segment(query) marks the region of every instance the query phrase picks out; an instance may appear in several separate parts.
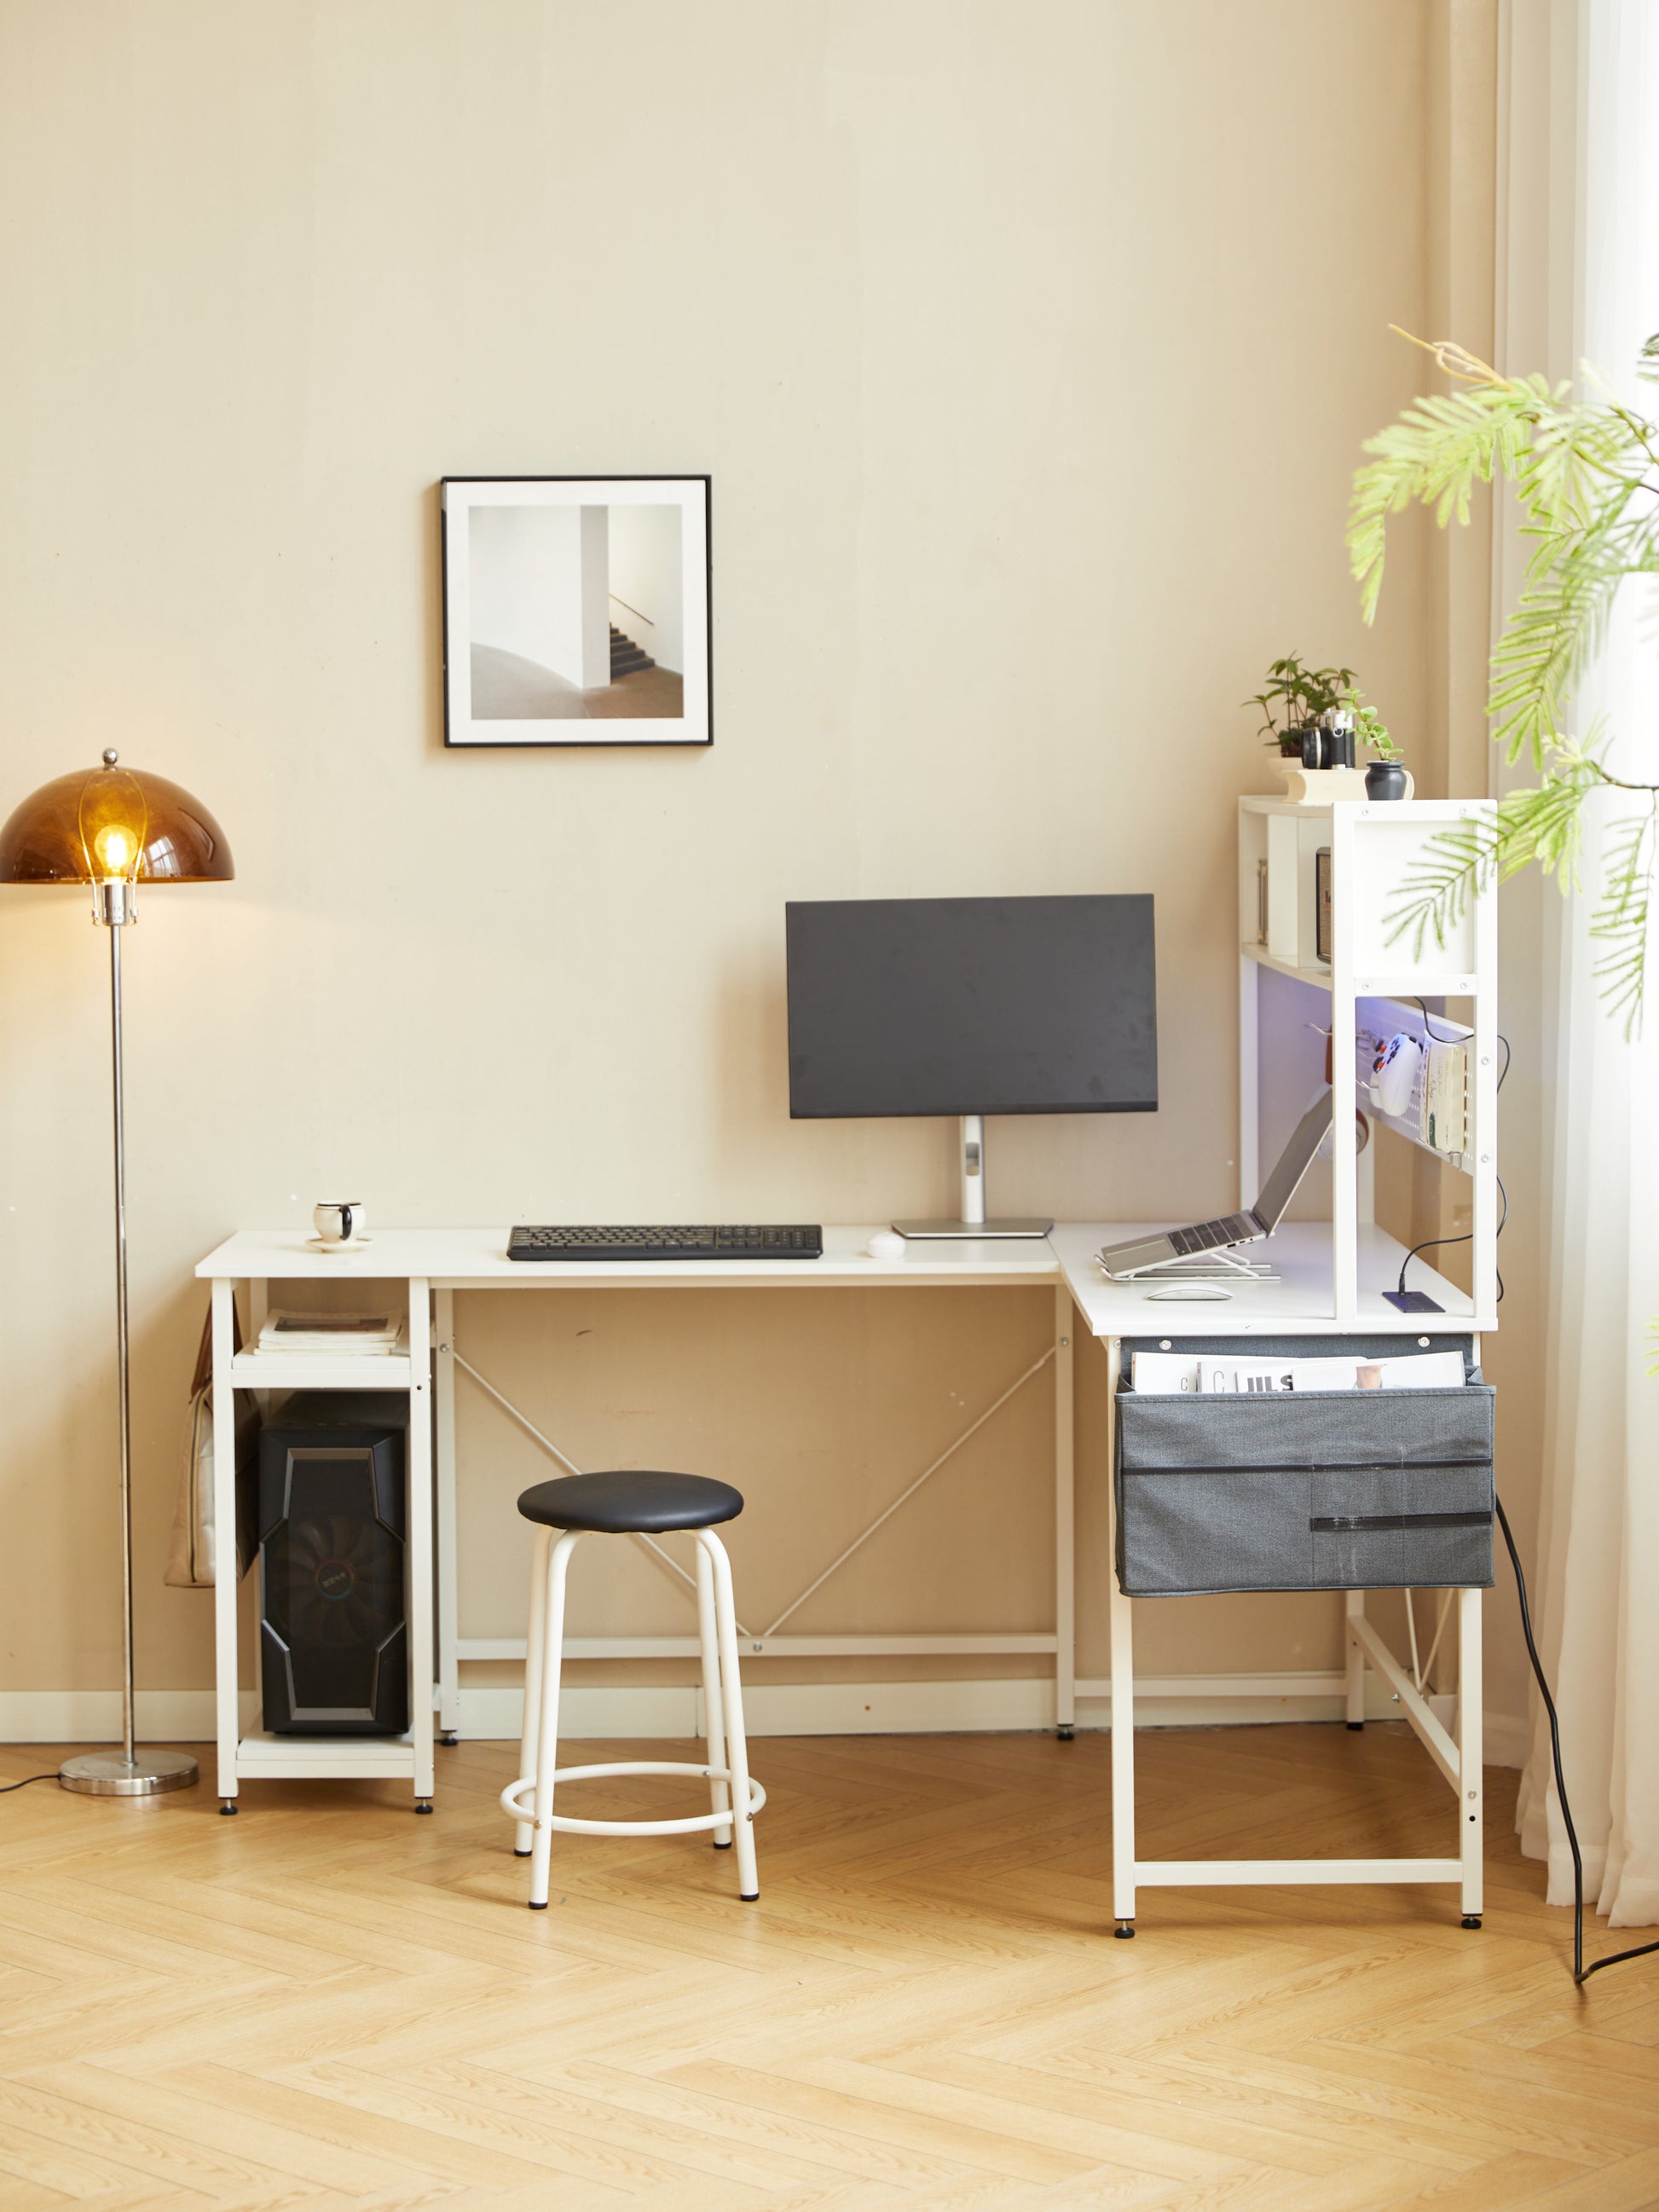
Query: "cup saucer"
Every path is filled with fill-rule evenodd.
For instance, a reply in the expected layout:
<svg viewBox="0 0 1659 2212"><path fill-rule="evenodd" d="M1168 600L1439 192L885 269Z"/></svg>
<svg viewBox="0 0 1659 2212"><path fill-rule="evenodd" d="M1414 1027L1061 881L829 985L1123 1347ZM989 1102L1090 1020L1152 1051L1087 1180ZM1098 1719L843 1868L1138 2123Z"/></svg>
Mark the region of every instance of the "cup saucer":
<svg viewBox="0 0 1659 2212"><path fill-rule="evenodd" d="M312 1249L332 1254L347 1253L360 1249L372 1243L373 1239L368 1237L357 1237L349 1241L330 1240L313 1235L305 1240L307 1246Z"/></svg>

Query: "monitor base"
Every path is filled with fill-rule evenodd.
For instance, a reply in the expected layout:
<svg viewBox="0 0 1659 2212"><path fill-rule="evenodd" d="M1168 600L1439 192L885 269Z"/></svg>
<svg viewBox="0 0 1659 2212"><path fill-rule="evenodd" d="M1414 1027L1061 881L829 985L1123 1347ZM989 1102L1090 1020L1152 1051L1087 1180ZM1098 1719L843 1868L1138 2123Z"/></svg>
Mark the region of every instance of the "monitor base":
<svg viewBox="0 0 1659 2212"><path fill-rule="evenodd" d="M1052 1219L1024 1218L977 1221L940 1219L898 1220L891 1224L896 1232L908 1240L1037 1239L1046 1237L1054 1225Z"/></svg>

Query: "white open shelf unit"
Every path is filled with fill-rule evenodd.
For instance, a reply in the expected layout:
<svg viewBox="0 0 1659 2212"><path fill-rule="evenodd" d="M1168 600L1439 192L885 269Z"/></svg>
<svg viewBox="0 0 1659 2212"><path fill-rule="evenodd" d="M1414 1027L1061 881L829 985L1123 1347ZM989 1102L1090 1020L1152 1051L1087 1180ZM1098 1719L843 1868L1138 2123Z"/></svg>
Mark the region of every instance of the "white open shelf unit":
<svg viewBox="0 0 1659 2212"><path fill-rule="evenodd" d="M216 1365L229 1372L233 1391L215 1397L216 1626L219 1768L225 1810L235 1802L228 1785L251 1779L397 1778L410 1781L417 1804L428 1804L434 1791L434 1733L432 1692L434 1644L430 1299L425 1281L408 1281L408 1351L359 1356L249 1350L231 1354L233 1281L215 1278L212 1296ZM243 1601L235 1551L234 1396L239 1390L283 1394L304 1390L385 1391L407 1395L405 1599L410 1644L412 1728L398 1736L271 1735L258 1726L258 1690L245 1702L239 1675ZM265 1317L267 1284L251 1277L249 1337L255 1341ZM260 1569L257 1564L246 1580L249 1591L258 1592ZM257 1658L251 1671L256 1686L259 1678ZM255 1708L250 1727L245 1704Z"/></svg>
<svg viewBox="0 0 1659 2212"><path fill-rule="evenodd" d="M1438 835L1491 815L1491 802L1427 801L1304 803L1249 794L1239 800L1240 1065L1240 1204L1251 1203L1291 1127L1263 1127L1263 1081L1276 1054L1288 1066L1307 1054L1309 1026L1329 1030L1335 1103L1332 1141L1332 1316L1340 1322L1358 1319L1357 1258L1359 1224L1373 1220L1373 1158L1358 1151L1353 1105L1468 1180L1472 1189L1472 1300L1448 1320L1475 1331L1497 1325L1497 933L1495 886L1477 886L1443 944L1431 927L1419 951L1395 919L1408 883ZM1369 1098L1369 1037L1403 1031L1419 1039L1466 1038L1471 1045L1463 1153L1434 1152L1421 1137L1414 1102L1401 1115L1383 1115ZM1329 853L1330 958L1319 957L1317 871L1321 851ZM1415 997L1471 1001L1473 1022L1422 1013ZM1264 989L1264 971L1303 988L1289 994Z"/></svg>

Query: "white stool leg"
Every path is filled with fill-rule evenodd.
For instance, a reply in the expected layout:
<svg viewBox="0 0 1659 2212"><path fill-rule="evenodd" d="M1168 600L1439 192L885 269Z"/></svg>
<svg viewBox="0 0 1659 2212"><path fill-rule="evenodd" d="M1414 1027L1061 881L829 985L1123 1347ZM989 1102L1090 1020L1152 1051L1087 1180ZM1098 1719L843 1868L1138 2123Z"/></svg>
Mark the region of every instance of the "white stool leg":
<svg viewBox="0 0 1659 2212"><path fill-rule="evenodd" d="M750 1802L750 1790L740 1683L734 1605L729 1559L722 1542L712 1529L697 1530L697 1540L708 1555L714 1574L716 1618L720 1654L728 1767L731 1776L740 1897L749 1902L759 1897Z"/></svg>
<svg viewBox="0 0 1659 2212"><path fill-rule="evenodd" d="M569 1557L580 1538L580 1531L562 1534L549 1553L545 1588L544 1643L536 1753L534 1807L535 1826L532 1841L530 1904L532 1909L545 1909L549 1897L552 1831L547 1823L552 1811L557 1753L558 1710L567 1569Z"/></svg>
<svg viewBox="0 0 1659 2212"><path fill-rule="evenodd" d="M712 1559L701 1541L695 1546L700 1644L704 1695L707 1758L711 1767L725 1767L727 1763ZM715 1813L728 1811L732 1803L728 1786L723 1779L711 1782L711 1807ZM732 1847L732 1829L729 1824L714 1829L713 1842L717 1850Z"/></svg>
<svg viewBox="0 0 1659 2212"><path fill-rule="evenodd" d="M553 1540L553 1530L538 1526L535 1534L525 1680L524 1711L518 1774L521 1780L535 1777L544 1650L548 1553ZM514 1838L514 1856L531 1856L534 1831L528 1820L516 1823Z"/></svg>

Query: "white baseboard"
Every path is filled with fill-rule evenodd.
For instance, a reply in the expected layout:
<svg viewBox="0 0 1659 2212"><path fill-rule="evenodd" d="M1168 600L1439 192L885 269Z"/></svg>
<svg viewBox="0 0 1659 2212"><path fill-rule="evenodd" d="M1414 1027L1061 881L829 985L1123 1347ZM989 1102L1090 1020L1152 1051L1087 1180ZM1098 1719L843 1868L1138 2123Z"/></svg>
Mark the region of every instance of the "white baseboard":
<svg viewBox="0 0 1659 2212"><path fill-rule="evenodd" d="M0 1742L84 1744L122 1740L122 1702L119 1690L0 1692ZM135 1702L135 1730L144 1741L196 1743L213 1741L216 1732L216 1698L212 1690L139 1691Z"/></svg>
<svg viewBox="0 0 1659 2212"><path fill-rule="evenodd" d="M745 1719L752 1736L1044 1730L1054 1725L1054 1685L1042 1679L775 1684L751 1680L744 1686ZM1345 1711L1340 1673L1311 1670L1305 1673L1143 1678L1137 1685L1138 1727L1200 1727L1339 1720ZM702 1733L701 1692L692 1686L568 1686L561 1698L562 1734L568 1740L613 1738L691 1739ZM119 1741L122 1715L118 1691L0 1692L0 1742L82 1743ZM216 1733L215 1694L208 1690L140 1692L137 1703L137 1731L146 1741L210 1743ZM461 1688L459 1734L468 1739L515 1741L521 1731L522 1692L511 1685ZM1529 1735L1523 1717L1489 1713L1484 1718L1486 1764L1518 1767L1524 1763ZM1078 1683L1077 1727L1097 1730L1110 1724L1109 1682L1090 1678ZM1370 1719L1397 1717L1386 1686L1368 1671L1366 1711Z"/></svg>

